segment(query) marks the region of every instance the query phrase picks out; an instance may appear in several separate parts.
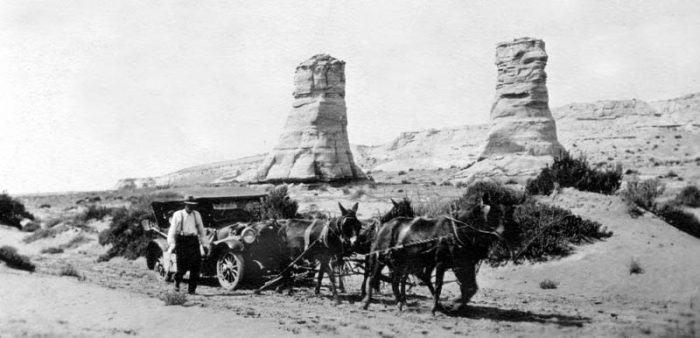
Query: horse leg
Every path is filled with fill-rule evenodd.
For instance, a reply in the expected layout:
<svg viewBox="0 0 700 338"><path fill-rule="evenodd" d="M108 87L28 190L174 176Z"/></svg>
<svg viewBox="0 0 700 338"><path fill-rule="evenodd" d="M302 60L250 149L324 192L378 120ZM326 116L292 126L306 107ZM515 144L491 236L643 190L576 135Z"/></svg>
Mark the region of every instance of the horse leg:
<svg viewBox="0 0 700 338"><path fill-rule="evenodd" d="M335 283L334 269L331 265L330 261L326 261L327 267L328 276L331 284L331 290L333 295L334 301L335 299L336 304L340 304L340 300L337 291Z"/></svg>
<svg viewBox="0 0 700 338"><path fill-rule="evenodd" d="M323 276L325 270L325 266L323 258L320 262L319 269L318 277L316 286L315 291L315 295L319 295L322 282Z"/></svg>
<svg viewBox="0 0 700 338"><path fill-rule="evenodd" d="M342 293L346 293L346 290L344 284L344 280L343 276L345 272L345 263L343 259L342 258L338 258L336 266L338 267L338 271L339 275L338 276L339 288Z"/></svg>
<svg viewBox="0 0 700 338"><path fill-rule="evenodd" d="M400 290L402 298L402 302L403 306L407 306L406 286L408 277L409 276L407 272L406 274L403 275L403 278L401 278L401 288Z"/></svg>
<svg viewBox="0 0 700 338"><path fill-rule="evenodd" d="M436 265L436 274L435 291L433 295L434 299L433 303L432 314L435 315L436 311L441 310L442 308L439 302L439 300L442 289L445 270L444 266L442 262L438 262Z"/></svg>
<svg viewBox="0 0 700 338"><path fill-rule="evenodd" d="M430 266L425 268L425 269L420 276L418 276L421 280L428 288L432 296L433 294L434 296L435 290L431 281L431 275L433 268L434 267Z"/></svg>
<svg viewBox="0 0 700 338"><path fill-rule="evenodd" d="M392 290L395 297L398 305L399 307L399 311L403 311L403 302L399 287L404 275L402 269L398 268L393 271L392 276Z"/></svg>
<svg viewBox="0 0 700 338"><path fill-rule="evenodd" d="M364 288L367 292L363 300L364 306L363 304L363 309L368 309L372 296L374 289L373 285L375 281L375 279L379 278L382 268L383 270L383 266L376 258L371 260L372 262L371 267L371 271L365 283Z"/></svg>
<svg viewBox="0 0 700 338"><path fill-rule="evenodd" d="M368 254L365 258L364 262L363 281L361 287L361 296L364 300L367 294L367 286L369 278L372 270L372 266L371 259L369 255Z"/></svg>
<svg viewBox="0 0 700 338"><path fill-rule="evenodd" d="M469 263L464 266L454 270L456 276L460 284L460 288L461 296L460 300L461 302L458 307L458 310L461 310L465 308L467 304L476 293L478 290L478 285L476 279L476 265L473 263Z"/></svg>

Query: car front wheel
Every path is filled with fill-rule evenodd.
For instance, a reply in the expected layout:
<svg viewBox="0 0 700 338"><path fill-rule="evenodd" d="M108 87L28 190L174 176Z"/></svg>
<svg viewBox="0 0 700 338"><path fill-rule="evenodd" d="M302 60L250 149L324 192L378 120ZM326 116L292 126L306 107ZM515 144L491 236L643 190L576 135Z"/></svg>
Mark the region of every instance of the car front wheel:
<svg viewBox="0 0 700 338"><path fill-rule="evenodd" d="M244 260L241 254L230 251L225 251L217 260L217 278L221 286L222 287L227 290L234 290L239 284L243 277L244 265Z"/></svg>

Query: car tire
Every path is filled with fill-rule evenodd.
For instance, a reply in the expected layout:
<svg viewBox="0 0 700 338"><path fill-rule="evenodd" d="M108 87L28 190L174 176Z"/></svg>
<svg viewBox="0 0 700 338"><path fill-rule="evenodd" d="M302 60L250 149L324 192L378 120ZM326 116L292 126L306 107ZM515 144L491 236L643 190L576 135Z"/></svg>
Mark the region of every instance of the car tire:
<svg viewBox="0 0 700 338"><path fill-rule="evenodd" d="M244 272L244 260L242 255L231 250L227 250L218 257L216 264L217 278L222 288L229 290L233 290L237 288L243 278Z"/></svg>
<svg viewBox="0 0 700 338"><path fill-rule="evenodd" d="M153 270L155 271L157 275L159 280L166 283L172 282L174 274L172 272L168 272L166 268L165 259L165 253L161 253L161 254L158 259L155 263Z"/></svg>

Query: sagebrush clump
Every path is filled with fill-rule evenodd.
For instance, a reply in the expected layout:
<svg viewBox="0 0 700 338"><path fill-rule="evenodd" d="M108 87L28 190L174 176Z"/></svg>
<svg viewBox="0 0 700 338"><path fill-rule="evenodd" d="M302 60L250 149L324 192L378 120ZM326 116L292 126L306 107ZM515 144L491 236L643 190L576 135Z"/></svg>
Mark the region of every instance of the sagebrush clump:
<svg viewBox="0 0 700 338"><path fill-rule="evenodd" d="M560 187L572 187L582 191L587 191L605 194L614 194L619 188L621 183L622 173L622 167L618 164L612 169L596 169L591 167L584 156L577 158L572 157L568 152L563 152L557 157L555 157L553 164L549 167L544 168L536 178L528 181L526 188L528 192L533 195L550 195L554 188L554 183L558 183Z"/></svg>
<svg viewBox="0 0 700 338"><path fill-rule="evenodd" d="M34 221L34 216L26 210L24 204L18 200L14 199L6 193L0 193L0 224L4 224L12 226L21 229L20 221L26 218Z"/></svg>
<svg viewBox="0 0 700 338"><path fill-rule="evenodd" d="M674 227L695 237L700 238L700 222L697 217L693 214L684 210L673 203L667 203L656 207L653 212L666 222Z"/></svg>
<svg viewBox="0 0 700 338"><path fill-rule="evenodd" d="M112 246L106 253L97 260L102 261L108 260L116 256L122 256L128 259L135 259L140 256L145 255L147 246L153 235L145 231L141 225L142 221L147 219L153 222L155 221L150 205L153 200L153 196L142 196L133 202L130 207L117 208L112 211L112 219L110 227L99 233L98 238L99 244L104 245L111 244Z"/></svg>
<svg viewBox="0 0 700 338"><path fill-rule="evenodd" d="M695 208L700 207L700 190L695 186L687 186L682 189L678 196L676 197L676 201L681 204L686 206Z"/></svg>
<svg viewBox="0 0 700 338"><path fill-rule="evenodd" d="M282 219L297 218L298 204L295 200L291 199L288 195L288 191L287 186L281 185L270 191L268 197L264 198L261 204L260 219Z"/></svg>
<svg viewBox="0 0 700 338"><path fill-rule="evenodd" d="M8 267L33 272L36 270L36 266L32 263L28 257L18 253L16 248L9 246L2 246L0 249L0 261L4 261Z"/></svg>
<svg viewBox="0 0 700 338"><path fill-rule="evenodd" d="M638 177L634 176L628 180L625 189L621 190L621 195L627 204L630 213L634 216L641 214L640 208L649 211L653 211L657 198L662 195L665 190L665 185L655 178L640 180Z"/></svg>

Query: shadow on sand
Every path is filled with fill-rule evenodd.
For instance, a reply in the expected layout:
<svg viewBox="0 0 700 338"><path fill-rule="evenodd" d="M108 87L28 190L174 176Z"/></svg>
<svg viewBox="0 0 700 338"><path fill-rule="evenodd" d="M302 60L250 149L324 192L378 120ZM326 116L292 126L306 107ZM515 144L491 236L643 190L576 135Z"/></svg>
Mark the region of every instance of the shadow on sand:
<svg viewBox="0 0 700 338"><path fill-rule="evenodd" d="M554 324L562 326L570 326L581 327L585 324L590 323L591 319L587 317L562 315L558 314L541 314L533 312L510 309L502 309L494 307L480 306L468 306L461 309L451 310L447 310L446 313L449 316L476 319L488 319L498 321L523 322L528 322L548 324Z"/></svg>

